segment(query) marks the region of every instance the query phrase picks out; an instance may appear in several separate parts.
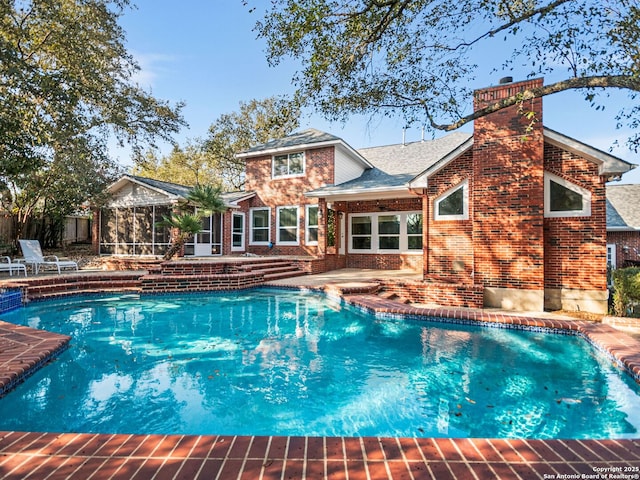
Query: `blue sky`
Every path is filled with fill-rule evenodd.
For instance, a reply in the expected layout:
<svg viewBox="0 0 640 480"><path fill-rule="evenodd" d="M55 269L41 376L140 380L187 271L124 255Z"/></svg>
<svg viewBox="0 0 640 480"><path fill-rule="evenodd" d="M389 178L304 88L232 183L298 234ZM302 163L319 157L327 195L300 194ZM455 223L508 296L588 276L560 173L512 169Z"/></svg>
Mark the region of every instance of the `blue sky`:
<svg viewBox="0 0 640 480"><path fill-rule="evenodd" d="M175 139L182 145L187 139L204 138L209 127L220 115L237 111L240 102L293 93L292 77L297 67L291 61L277 67L269 67L266 59L264 42L257 39L253 27L260 14L258 10L252 13L238 0L134 0L138 8L125 12L120 22L126 32L128 48L142 68L137 80L144 87L149 88L156 97L174 102L185 101L184 117L189 124ZM613 93L606 101L605 111L596 111L577 93L565 92L544 98L543 122L546 126L608 152L617 139L621 146L610 153L636 164L640 164L640 157L623 146L629 131L616 128L615 114L628 99L624 93ZM313 127L337 135L355 148L392 144L402 142L404 122L400 119L371 119L367 117L352 117L347 124L330 123L312 112L305 112L301 122L301 128ZM472 88L481 88L497 83L500 77L510 75L516 80L523 79L525 72L509 71L488 74L473 83ZM623 177L623 183L640 183L640 166ZM406 141L421 140L421 127L407 129ZM122 164L130 164L126 152L116 152ZM461 129L471 132L471 124ZM167 145L162 152L171 151Z"/></svg>

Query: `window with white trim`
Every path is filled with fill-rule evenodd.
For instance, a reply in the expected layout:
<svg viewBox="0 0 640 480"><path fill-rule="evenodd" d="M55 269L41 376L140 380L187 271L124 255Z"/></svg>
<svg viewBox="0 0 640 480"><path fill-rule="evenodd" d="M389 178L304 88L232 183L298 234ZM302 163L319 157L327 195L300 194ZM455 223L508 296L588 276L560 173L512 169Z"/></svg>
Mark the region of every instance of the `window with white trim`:
<svg viewBox="0 0 640 480"><path fill-rule="evenodd" d="M245 217L244 213L234 212L232 215L232 243L231 247L232 251L245 251Z"/></svg>
<svg viewBox="0 0 640 480"><path fill-rule="evenodd" d="M352 250L357 250L370 251L372 247L372 225L371 216L363 215L351 216L351 227L350 232L351 240L350 244Z"/></svg>
<svg viewBox="0 0 640 480"><path fill-rule="evenodd" d="M400 250L400 217L399 213L394 215L382 215L378 216L378 244L380 250Z"/></svg>
<svg viewBox="0 0 640 480"><path fill-rule="evenodd" d="M434 216L435 220L466 220L469 218L468 211L469 200L468 187L468 181L466 180L459 185L448 190L434 200Z"/></svg>
<svg viewBox="0 0 640 480"><path fill-rule="evenodd" d="M318 205L306 205L305 226L305 241L306 245L318 245Z"/></svg>
<svg viewBox="0 0 640 480"><path fill-rule="evenodd" d="M304 152L293 153L280 155L276 155L273 157L272 168L272 177L275 178L298 176L304 175L305 169L305 156Z"/></svg>
<svg viewBox="0 0 640 480"><path fill-rule="evenodd" d="M267 245L270 241L270 208L257 208L255 209L251 209L250 213L251 217L251 231L250 244L257 245Z"/></svg>
<svg viewBox="0 0 640 480"><path fill-rule="evenodd" d="M545 172L544 177L544 213L545 217L566 217L591 216L591 193L587 190L564 179L551 173Z"/></svg>
<svg viewBox="0 0 640 480"><path fill-rule="evenodd" d="M400 253L422 253L422 212L385 212L383 213L354 214L350 215L349 242L349 251L353 253L379 253L383 254Z"/></svg>
<svg viewBox="0 0 640 480"><path fill-rule="evenodd" d="M277 223L278 227L277 234L277 243L281 245L299 245L298 210L298 206L289 206L287 207L278 207L277 212Z"/></svg>

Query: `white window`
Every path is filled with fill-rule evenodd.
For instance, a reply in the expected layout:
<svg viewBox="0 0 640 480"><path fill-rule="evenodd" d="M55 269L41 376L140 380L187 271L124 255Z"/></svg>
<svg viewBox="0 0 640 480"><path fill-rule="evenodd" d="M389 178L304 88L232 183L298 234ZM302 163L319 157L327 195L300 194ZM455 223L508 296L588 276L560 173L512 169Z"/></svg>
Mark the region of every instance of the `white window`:
<svg viewBox="0 0 640 480"><path fill-rule="evenodd" d="M372 221L371 216L361 216L351 216L351 227L350 231L351 237L351 250L372 251Z"/></svg>
<svg viewBox="0 0 640 480"><path fill-rule="evenodd" d="M232 251L245 251L245 217L244 213L232 213L232 245L231 247Z"/></svg>
<svg viewBox="0 0 640 480"><path fill-rule="evenodd" d="M270 241L270 208L257 208L250 211L251 217L251 233L250 244L257 245L268 245Z"/></svg>
<svg viewBox="0 0 640 480"><path fill-rule="evenodd" d="M545 217L566 217L591 216L591 193L587 190L550 173L545 172L544 177L544 211Z"/></svg>
<svg viewBox="0 0 640 480"><path fill-rule="evenodd" d="M354 214L350 216L349 243L349 251L355 253L422 253L422 212L386 212L384 213Z"/></svg>
<svg viewBox="0 0 640 480"><path fill-rule="evenodd" d="M463 183L445 192L434 200L434 218L437 220L466 220L469 218L468 209L469 202L468 185L468 181L465 180Z"/></svg>
<svg viewBox="0 0 640 480"><path fill-rule="evenodd" d="M278 207L277 212L277 223L278 227L277 234L277 243L281 245L299 245L298 211L298 207Z"/></svg>
<svg viewBox="0 0 640 480"><path fill-rule="evenodd" d="M305 241L306 245L318 245L318 205L306 205L305 226Z"/></svg>
<svg viewBox="0 0 640 480"><path fill-rule="evenodd" d="M274 178L300 176L305 174L305 156L303 152L290 153L292 154L277 155L273 157L272 168L272 177Z"/></svg>

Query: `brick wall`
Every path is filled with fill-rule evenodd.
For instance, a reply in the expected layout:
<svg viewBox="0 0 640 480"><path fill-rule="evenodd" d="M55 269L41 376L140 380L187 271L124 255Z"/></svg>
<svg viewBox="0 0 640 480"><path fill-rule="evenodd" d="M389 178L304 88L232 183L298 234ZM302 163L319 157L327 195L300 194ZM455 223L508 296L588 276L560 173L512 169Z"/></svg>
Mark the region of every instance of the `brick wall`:
<svg viewBox="0 0 640 480"><path fill-rule="evenodd" d="M465 180L469 182L469 192L473 189L472 171L473 167L473 156L471 152L467 152L430 178L428 191L429 213L423 216L428 219L429 224L424 227L429 231L427 259L425 263L425 278L446 280L448 282L469 283L473 282L474 255L473 238L473 224L472 217L474 209L473 204L469 205L469 220L434 220L435 200L442 194L458 185Z"/></svg>
<svg viewBox="0 0 640 480"><path fill-rule="evenodd" d="M592 196L590 216L576 217L544 218L545 240L545 288L590 290L606 290L606 193L604 179L598 175L597 165L552 145L545 144L545 170L588 190Z"/></svg>
<svg viewBox="0 0 640 480"><path fill-rule="evenodd" d="M272 156L260 156L246 159L246 191L256 191L256 196L251 199L243 209L246 213L246 223L247 243L249 243L250 227L250 220L249 209L259 207L271 207L271 239L274 247L254 245L247 245L247 251L260 255L316 255L323 252L326 235L325 229L319 229L318 246L305 246L305 205L318 204L317 200L305 197L305 192L333 183L335 174L334 165L335 154L334 146L305 150L305 175L300 177L282 178L272 179ZM277 244L277 206L299 206L299 225L300 244L295 246ZM325 204L318 206L326 216Z"/></svg>
<svg viewBox="0 0 640 480"><path fill-rule="evenodd" d="M487 287L514 289L542 290L544 286L544 251L543 210L544 146L542 126L542 99L533 99L520 106L509 107L474 121L473 169L473 185L471 191L473 210L473 239L475 281ZM529 81L501 85L477 92L474 101L475 110L529 88L542 86L542 78ZM535 112L534 122L525 116L524 112Z"/></svg>
<svg viewBox="0 0 640 480"><path fill-rule="evenodd" d="M616 268L622 268L633 265L633 262L640 262L640 232L636 231L624 231L619 232L607 232L607 244L616 244Z"/></svg>

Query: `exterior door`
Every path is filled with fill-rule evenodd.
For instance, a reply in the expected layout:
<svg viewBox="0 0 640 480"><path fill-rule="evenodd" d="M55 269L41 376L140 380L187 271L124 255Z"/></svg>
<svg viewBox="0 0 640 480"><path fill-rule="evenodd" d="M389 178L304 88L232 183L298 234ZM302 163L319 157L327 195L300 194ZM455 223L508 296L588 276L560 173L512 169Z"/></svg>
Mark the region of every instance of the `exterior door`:
<svg viewBox="0 0 640 480"><path fill-rule="evenodd" d="M204 256L221 255L222 253L221 232L222 228L222 216L219 214L215 214L210 216L202 218L202 230L194 237L193 252L193 256Z"/></svg>

